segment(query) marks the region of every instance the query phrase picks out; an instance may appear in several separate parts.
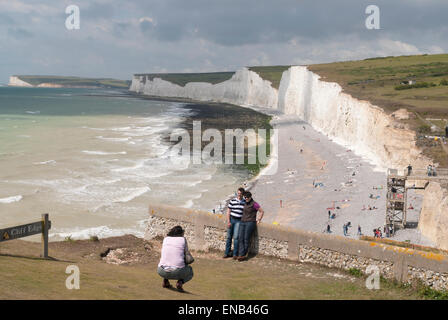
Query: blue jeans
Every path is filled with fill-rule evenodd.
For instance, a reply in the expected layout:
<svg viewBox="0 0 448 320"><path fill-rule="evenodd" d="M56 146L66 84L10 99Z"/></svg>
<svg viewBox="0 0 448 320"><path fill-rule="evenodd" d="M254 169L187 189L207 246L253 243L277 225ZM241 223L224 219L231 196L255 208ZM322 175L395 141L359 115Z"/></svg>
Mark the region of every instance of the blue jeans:
<svg viewBox="0 0 448 320"><path fill-rule="evenodd" d="M239 256L244 256L248 253L250 242L251 237L253 232L254 231L256 226L256 222L241 222L240 225L240 232L239 239L240 237L239 248Z"/></svg>
<svg viewBox="0 0 448 320"><path fill-rule="evenodd" d="M234 247L233 252L233 256L238 256L239 237L240 223L240 219L237 219L231 216L230 219L231 226L227 230L227 237L225 253L226 255L230 255L232 244L232 237L233 239L233 243Z"/></svg>
<svg viewBox="0 0 448 320"><path fill-rule="evenodd" d="M167 270L161 267L158 267L157 271L160 276L165 279L177 280L181 280L185 283L189 281L193 278L193 270L191 266L187 265L186 264L184 268L180 268L169 270Z"/></svg>

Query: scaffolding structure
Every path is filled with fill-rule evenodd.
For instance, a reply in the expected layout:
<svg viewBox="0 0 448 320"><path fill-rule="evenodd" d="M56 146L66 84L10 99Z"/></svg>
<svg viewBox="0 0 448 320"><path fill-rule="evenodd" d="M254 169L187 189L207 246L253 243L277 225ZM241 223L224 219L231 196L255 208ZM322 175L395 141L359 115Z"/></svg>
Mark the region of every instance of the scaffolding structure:
<svg viewBox="0 0 448 320"><path fill-rule="evenodd" d="M398 228L404 228L406 225L407 192L406 183L406 176L402 176L398 174L397 170L389 170L387 178L387 193L386 216L386 227L393 235Z"/></svg>
<svg viewBox="0 0 448 320"><path fill-rule="evenodd" d="M407 193L408 189L425 189L430 181L434 181L445 184L448 182L448 169L437 169L437 173L435 170L430 174L429 170L419 169L405 169L403 173L399 174L397 169L389 169L387 175L386 217L385 226L390 237L395 234L396 230L402 228L406 228L407 222ZM416 184L420 184L420 186L416 186Z"/></svg>

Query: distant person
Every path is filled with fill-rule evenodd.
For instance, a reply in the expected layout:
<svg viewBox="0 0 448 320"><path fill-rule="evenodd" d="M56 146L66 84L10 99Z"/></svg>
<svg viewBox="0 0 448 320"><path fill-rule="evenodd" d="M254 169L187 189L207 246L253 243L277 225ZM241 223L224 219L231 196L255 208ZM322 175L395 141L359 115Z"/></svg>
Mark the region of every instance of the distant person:
<svg viewBox="0 0 448 320"><path fill-rule="evenodd" d="M245 189L241 187L237 191L237 196L230 200L227 211L227 236L225 252L223 258L233 257L236 259L238 255L239 243L239 234L241 219L243 212L245 201L243 198L243 196ZM233 252L232 249L232 238L233 240Z"/></svg>
<svg viewBox="0 0 448 320"><path fill-rule="evenodd" d="M445 128L445 137L447 137L448 139L448 124Z"/></svg>
<svg viewBox="0 0 448 320"><path fill-rule="evenodd" d="M327 233L331 233L331 229L330 224L327 224Z"/></svg>
<svg viewBox="0 0 448 320"><path fill-rule="evenodd" d="M239 257L236 259L239 261L244 261L249 249L250 241L252 234L255 229L256 225L260 223L264 215L264 211L258 203L254 201L250 192L245 192L244 195L245 202L242 216L241 220L239 236Z"/></svg>
<svg viewBox="0 0 448 320"><path fill-rule="evenodd" d="M408 172L407 173L408 176L410 176L412 172L412 167L410 163L407 168Z"/></svg>
<svg viewBox="0 0 448 320"><path fill-rule="evenodd" d="M159 261L157 272L163 279L163 288L172 288L169 279L178 280L176 286L179 291L183 292L183 284L191 280L193 276L193 270L191 266L187 265L193 262L194 260L189 252L186 238L184 236L184 231L181 226L174 226L168 233L163 242L160 263Z"/></svg>
<svg viewBox="0 0 448 320"><path fill-rule="evenodd" d="M437 175L436 168L436 166L434 165L432 165L432 175L435 176Z"/></svg>
<svg viewBox="0 0 448 320"><path fill-rule="evenodd" d="M358 230L357 235L361 235L360 236L362 235L361 227L362 226L358 225Z"/></svg>
<svg viewBox="0 0 448 320"><path fill-rule="evenodd" d="M329 209L328 214L328 218L331 219L331 212Z"/></svg>
<svg viewBox="0 0 448 320"><path fill-rule="evenodd" d="M432 175L432 166L430 165L428 165L427 170L427 175L430 176Z"/></svg>

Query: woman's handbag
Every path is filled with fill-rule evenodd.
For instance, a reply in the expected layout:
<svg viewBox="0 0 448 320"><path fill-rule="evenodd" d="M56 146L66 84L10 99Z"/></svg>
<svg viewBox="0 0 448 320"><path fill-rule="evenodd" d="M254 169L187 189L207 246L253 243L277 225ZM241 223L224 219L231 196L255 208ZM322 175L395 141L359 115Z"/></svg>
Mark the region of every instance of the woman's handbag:
<svg viewBox="0 0 448 320"><path fill-rule="evenodd" d="M188 248L187 241L185 238L185 264L190 264L194 262L194 258L193 257L189 251Z"/></svg>

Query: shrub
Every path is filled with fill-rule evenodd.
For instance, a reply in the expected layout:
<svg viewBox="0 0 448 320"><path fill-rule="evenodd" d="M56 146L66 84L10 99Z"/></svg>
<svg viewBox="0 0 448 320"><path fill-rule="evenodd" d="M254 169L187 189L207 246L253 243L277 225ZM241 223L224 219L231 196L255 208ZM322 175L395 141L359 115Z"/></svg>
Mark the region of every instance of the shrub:
<svg viewBox="0 0 448 320"><path fill-rule="evenodd" d="M417 130L420 133L427 133L431 132L431 126L427 125L428 124L424 124L420 126L419 126Z"/></svg>
<svg viewBox="0 0 448 320"><path fill-rule="evenodd" d="M448 84L448 80L444 79L443 78L440 82L440 86L447 86Z"/></svg>
<svg viewBox="0 0 448 320"><path fill-rule="evenodd" d="M416 88L427 88L436 86L436 84L432 82L428 83L429 82L421 82L410 85L401 85L395 86L395 90L404 90Z"/></svg>
<svg viewBox="0 0 448 320"><path fill-rule="evenodd" d="M362 277L363 275L362 271L360 269L356 268L351 268L348 270L349 274L350 274L356 277Z"/></svg>
<svg viewBox="0 0 448 320"><path fill-rule="evenodd" d="M98 236L90 236L89 240L90 238L90 241L94 241L95 242L99 241L99 240Z"/></svg>

